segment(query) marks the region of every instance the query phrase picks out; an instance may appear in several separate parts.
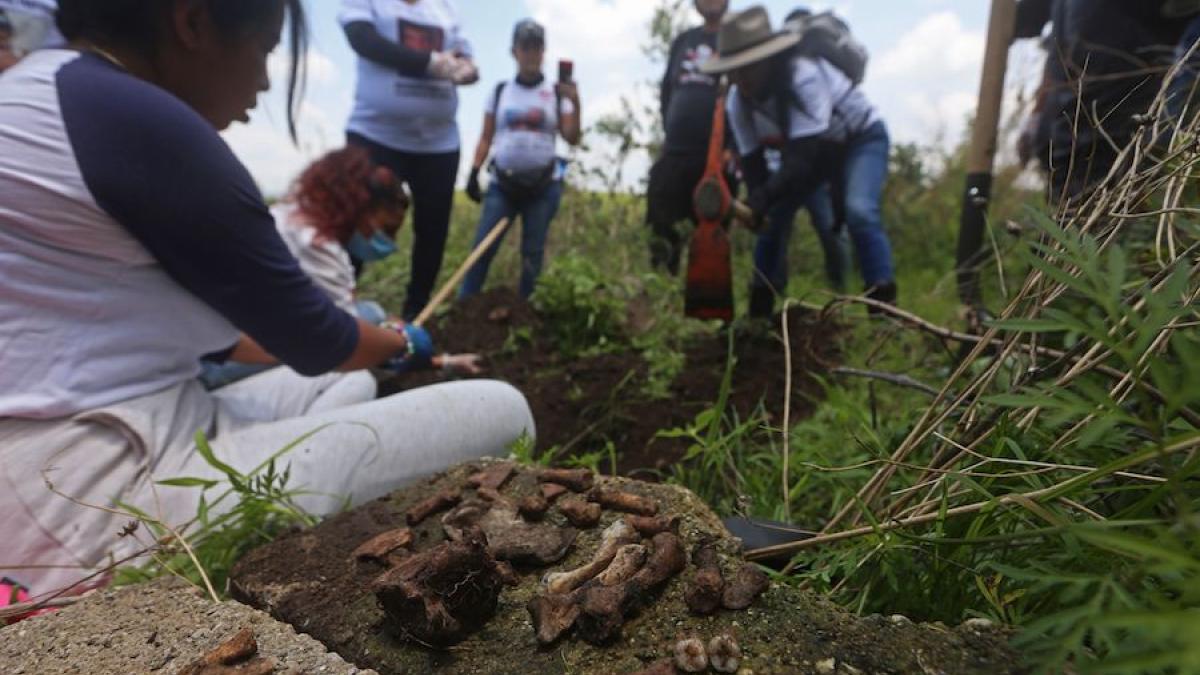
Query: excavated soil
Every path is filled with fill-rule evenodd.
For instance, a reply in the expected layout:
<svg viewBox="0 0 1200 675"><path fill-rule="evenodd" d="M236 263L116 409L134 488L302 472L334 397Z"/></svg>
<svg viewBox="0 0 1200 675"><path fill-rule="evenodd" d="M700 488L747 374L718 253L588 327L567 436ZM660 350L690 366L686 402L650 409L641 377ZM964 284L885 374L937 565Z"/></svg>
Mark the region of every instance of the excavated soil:
<svg viewBox="0 0 1200 675"><path fill-rule="evenodd" d="M549 568L522 570L519 585L502 590L496 615L479 631L452 648L434 649L396 638L368 586L384 569L382 565L353 560L353 550L374 535L405 526L405 512L413 505L448 488L459 488L482 464L458 467L433 479L331 519L310 531L295 534L248 554L233 573L233 590L240 598L305 632L359 667L372 668L385 675L432 673L550 675L566 674L605 675L634 672L669 655L679 637L733 635L743 649L743 670L761 675L779 673L910 673L999 674L1024 672L1003 631L979 621L952 628L939 624L917 625L901 617L858 618L819 597L776 583L746 612L723 611L703 619L689 615L682 598L693 568L672 580L624 629L620 641L608 648L593 647L571 636L548 648L539 648L525 605L540 592L544 572L572 569L591 559L603 529L620 515L606 512L599 527L582 531L566 558ZM694 494L677 487L601 477L598 484L616 487L657 500L665 513L682 516L679 532L688 552L700 541L716 541L727 574L738 562L739 542L731 537L714 514ZM414 529L418 553L444 541L440 518L432 517ZM538 488L531 471L523 471L503 489L514 499ZM561 516L552 512L547 521L562 524Z"/></svg>
<svg viewBox="0 0 1200 675"><path fill-rule="evenodd" d="M544 335L540 320L530 305L510 290L498 289L461 302L430 326L440 350L456 353L478 353L484 355L488 377L508 381L528 397L538 429L538 449L567 448L565 454L580 454L604 449L610 441L618 451L616 472L644 479L653 478L684 455L686 442L658 437L660 431L685 426L716 401L728 361L729 343L727 334L701 336L685 348L686 365L665 396L653 399L643 391L649 368L639 353L630 351L569 359L555 352ZM786 359L777 319L772 330L761 325L755 332L735 332L734 349L736 362L727 409L745 420L761 410L775 424L783 417ZM788 313L793 373L792 420L807 418L822 391L814 376L826 372L837 360L837 325L797 309ZM385 395L439 381L440 374L427 373L382 382L381 393Z"/></svg>

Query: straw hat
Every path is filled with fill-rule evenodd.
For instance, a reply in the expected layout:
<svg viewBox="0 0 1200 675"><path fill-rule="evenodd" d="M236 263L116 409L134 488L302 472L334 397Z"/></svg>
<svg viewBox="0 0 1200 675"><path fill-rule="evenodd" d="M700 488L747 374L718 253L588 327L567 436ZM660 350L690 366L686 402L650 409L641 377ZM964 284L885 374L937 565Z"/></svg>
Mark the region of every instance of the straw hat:
<svg viewBox="0 0 1200 675"><path fill-rule="evenodd" d="M776 32L772 28L767 10L761 6L754 6L742 12L731 15L722 22L718 36L718 56L707 61L701 68L702 72L709 74L726 73L755 63L792 48L800 42L801 36L793 31Z"/></svg>

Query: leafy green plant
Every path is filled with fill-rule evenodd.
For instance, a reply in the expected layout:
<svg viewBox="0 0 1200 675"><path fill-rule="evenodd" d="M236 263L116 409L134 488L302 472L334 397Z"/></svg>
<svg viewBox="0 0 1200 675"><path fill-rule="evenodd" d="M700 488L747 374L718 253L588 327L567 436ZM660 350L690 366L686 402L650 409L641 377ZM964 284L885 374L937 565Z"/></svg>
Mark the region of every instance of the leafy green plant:
<svg viewBox="0 0 1200 675"><path fill-rule="evenodd" d="M542 318L552 342L560 352L568 356L601 352L625 343L623 327L625 303L623 294L613 281L591 261L581 255L570 254L557 258L540 278L531 302Z"/></svg>
<svg viewBox="0 0 1200 675"><path fill-rule="evenodd" d="M253 470L243 474L219 459L201 431L195 437L197 450L209 466L223 475L224 480L183 477L160 481L158 485L199 489L201 493L195 519L184 527L171 530L148 515L127 506L164 546L152 552L148 564L117 569L115 583L119 585L133 584L168 575L181 577L198 586L207 586L224 595L231 569L245 553L274 539L293 528L313 526L320 520L296 505L296 498L305 493L287 488L291 477L289 467L279 468L279 462L287 453L321 430L317 429L289 444ZM209 494L225 486L213 496ZM184 541L176 539L177 532Z"/></svg>

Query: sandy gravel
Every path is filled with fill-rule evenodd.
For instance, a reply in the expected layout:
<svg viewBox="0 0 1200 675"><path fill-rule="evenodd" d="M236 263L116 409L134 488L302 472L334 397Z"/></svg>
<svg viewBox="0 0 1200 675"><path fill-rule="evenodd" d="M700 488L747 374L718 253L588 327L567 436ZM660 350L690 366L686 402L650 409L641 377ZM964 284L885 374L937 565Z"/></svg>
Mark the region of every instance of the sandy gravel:
<svg viewBox="0 0 1200 675"><path fill-rule="evenodd" d="M160 581L151 584L98 593L75 606L0 629L0 673L7 675L38 675L54 673L74 673L128 675L138 673L174 673L236 634L241 628L250 627L258 639L260 655L275 659L277 674L374 675L374 671L358 669L328 651L321 644L260 612L235 602L214 604L178 581Z"/></svg>

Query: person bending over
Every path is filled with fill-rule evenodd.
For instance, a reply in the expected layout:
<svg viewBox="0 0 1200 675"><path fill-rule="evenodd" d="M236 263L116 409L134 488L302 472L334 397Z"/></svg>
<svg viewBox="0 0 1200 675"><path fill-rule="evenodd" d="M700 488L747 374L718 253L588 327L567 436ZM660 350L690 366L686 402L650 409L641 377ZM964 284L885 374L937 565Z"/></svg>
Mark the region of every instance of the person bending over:
<svg viewBox="0 0 1200 675"><path fill-rule="evenodd" d="M351 146L328 154L314 162L299 176L286 196L271 209L277 230L302 269L339 308L375 325L396 321L377 302L360 298L357 291L357 277L352 258L368 264L385 259L396 252L395 234L404 221L410 200L403 187L389 168L373 165L366 150ZM201 379L209 389L217 389L273 367L265 364L248 364L232 361L217 363L205 360ZM432 357L429 365L447 372L475 375L480 374L479 357L473 354L454 355L445 354ZM402 362L394 364L406 369L414 364Z"/></svg>
<svg viewBox="0 0 1200 675"><path fill-rule="evenodd" d="M831 185L835 212L842 213L855 248L868 296L886 302L894 302L897 296L891 246L882 222L882 194L888 171L889 141L888 128L874 107L848 76L826 59L795 50L801 37L793 31L773 32L767 11L759 5L732 16L722 24L718 41L720 56L701 67L706 73L729 73L733 85L726 105L749 191L748 203L759 222L799 194L805 196L824 183ZM785 292L788 279L786 253L792 222L772 219L755 246L755 275L751 284L751 316L770 316L776 296ZM770 175L764 153L771 147L779 152L779 170Z"/></svg>
<svg viewBox="0 0 1200 675"><path fill-rule="evenodd" d="M426 335L407 326L397 330L374 326L343 311L306 276L282 240L253 179L217 133L247 116L269 84L267 63L288 18L289 111L298 108L296 68L305 58L306 32L302 0L61 0L58 21L72 48L37 51L0 77L0 332L0 566L38 591L73 585L87 572L141 547L133 538L116 536L129 520L107 509L129 504L173 526L195 518L200 490L160 485L160 479L183 477L218 480L224 477L196 452L196 432L206 434L219 458L248 474L290 443L304 439L283 457L302 508L321 515L372 498L460 461L498 453L535 427L525 397L505 383L479 381L442 384L375 401L375 381L364 369L397 359L424 359L433 354ZM215 354L250 362L277 360L287 365L212 393L197 380L201 356Z"/></svg>

